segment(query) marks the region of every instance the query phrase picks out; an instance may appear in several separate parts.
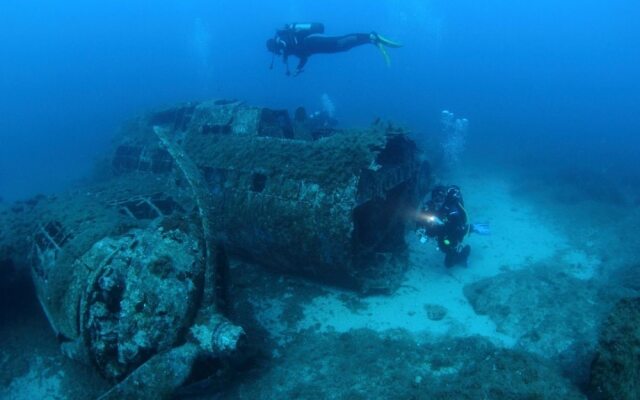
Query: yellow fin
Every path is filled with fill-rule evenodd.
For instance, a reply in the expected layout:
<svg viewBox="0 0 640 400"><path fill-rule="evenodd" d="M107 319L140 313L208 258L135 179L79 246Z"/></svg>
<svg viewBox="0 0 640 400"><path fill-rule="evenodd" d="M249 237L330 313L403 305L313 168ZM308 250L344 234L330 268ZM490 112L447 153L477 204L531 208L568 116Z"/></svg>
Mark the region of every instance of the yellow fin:
<svg viewBox="0 0 640 400"><path fill-rule="evenodd" d="M385 46L393 48L399 48L403 46L403 45L397 42L393 41L378 34L376 34L379 43L383 44Z"/></svg>
<svg viewBox="0 0 640 400"><path fill-rule="evenodd" d="M384 59L387 66L388 67L390 67L391 63L390 59L387 52L385 48L380 42L376 43L377 48L379 49Z"/></svg>

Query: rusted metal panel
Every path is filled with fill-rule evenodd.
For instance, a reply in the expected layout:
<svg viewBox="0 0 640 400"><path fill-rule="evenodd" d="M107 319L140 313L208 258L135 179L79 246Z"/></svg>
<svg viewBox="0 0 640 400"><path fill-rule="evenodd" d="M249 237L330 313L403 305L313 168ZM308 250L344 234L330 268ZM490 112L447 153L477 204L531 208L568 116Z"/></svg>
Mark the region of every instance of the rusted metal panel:
<svg viewBox="0 0 640 400"><path fill-rule="evenodd" d="M216 233L232 253L243 255L275 269L315 276L329 282L367 290L391 291L398 283L403 270L404 244L402 231L405 221L403 212L415 202L420 168L416 147L404 132L390 125L378 124L363 130L336 131L330 136L313 141L296 139L287 113L230 102L209 101L195 106L189 124L180 124L181 132L173 128L177 123L163 124L173 137L180 136L183 150L203 172L213 204L212 225ZM132 136L141 135L152 126L139 126L138 132L131 132ZM366 273L383 269L386 275ZM148 125L159 119L150 115Z"/></svg>

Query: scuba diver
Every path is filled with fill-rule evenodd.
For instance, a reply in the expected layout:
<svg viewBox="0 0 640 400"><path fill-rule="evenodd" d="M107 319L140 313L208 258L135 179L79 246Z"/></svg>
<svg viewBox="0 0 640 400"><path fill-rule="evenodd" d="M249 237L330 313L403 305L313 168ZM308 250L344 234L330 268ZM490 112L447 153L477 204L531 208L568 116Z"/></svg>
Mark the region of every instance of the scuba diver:
<svg viewBox="0 0 640 400"><path fill-rule="evenodd" d="M490 235L490 230L488 224L469 224L460 188L456 185L446 186L437 185L431 192L431 198L421 209L417 233L420 238L421 243L425 243L428 238L436 238L439 250L445 253L444 265L449 269L455 265L466 265L471 249L469 245L463 245L464 237L473 232L483 235Z"/></svg>
<svg viewBox="0 0 640 400"><path fill-rule="evenodd" d="M316 111L308 115L308 123L312 129L318 130L323 129L334 129L338 125L338 121L334 118L325 110L319 110L321 111Z"/></svg>
<svg viewBox="0 0 640 400"><path fill-rule="evenodd" d="M294 76L302 73L310 55L343 52L364 44L374 44L379 49L388 65L391 64L385 47L398 48L402 45L385 38L375 32L367 33L356 33L340 36L324 36L324 25L320 23L294 23L285 25L283 29L277 30L274 38L269 39L266 43L267 48L274 56L281 56L286 66L286 75L290 75L288 63L288 57L292 55L299 59ZM270 67L273 68L273 59Z"/></svg>

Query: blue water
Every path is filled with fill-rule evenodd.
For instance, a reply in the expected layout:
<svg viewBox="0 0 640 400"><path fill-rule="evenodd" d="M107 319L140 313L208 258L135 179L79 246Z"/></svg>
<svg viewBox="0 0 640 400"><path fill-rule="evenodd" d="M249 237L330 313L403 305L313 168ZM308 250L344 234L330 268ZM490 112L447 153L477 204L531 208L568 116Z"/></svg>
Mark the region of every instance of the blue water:
<svg viewBox="0 0 640 400"><path fill-rule="evenodd" d="M328 97L341 127L364 126L380 116L410 129L419 144L440 146L442 109L469 120L457 178L462 189L473 222L490 222L493 235L466 238L472 247L469 266L444 269L442 254L430 243L423 245L412 232L406 237L411 263L403 285L394 296L365 298L346 291L336 295L316 282L281 276L234 259L231 290L236 311L260 355L242 365L230 392L246 390L244 398L270 397L284 381L291 398L318 398L316 391L352 394L352 386L378 389L377 398L410 398L401 391L388 396L389 387L427 395L443 388L473 393L479 382L507 388L521 376L526 387L531 382L517 365L542 366L529 355L549 356L552 368L535 372L540 393L555 388L547 378L560 379L557 367L585 392L598 334L612 324L600 323L618 298L640 295L638 260L640 207L640 8L638 0L583 1L411 0L177 0L173 1L1 0L0 5L0 200L6 203L44 193L55 193L80 184L105 154L122 122L158 107L214 98L231 98L270 108L320 110ZM1 217L21 228L15 233L0 224L0 372L0 398L34 389L51 394L47 381L84 399L86 387L103 394L111 383L94 384L96 369L60 360L59 344L35 300L24 255L31 246L19 224L29 207L0 205ZM323 22L328 35L375 31L405 45L389 51L391 66L387 67L376 48L367 44L345 53L313 56L301 76L286 77L284 65L267 52L264 42L288 22ZM321 333L319 326L330 327L351 317L379 330ZM496 351L484 339L505 337L523 351L495 356ZM406 321L420 333L386 339L380 327L402 328ZM298 330L308 311L320 321L302 335ZM434 344L415 350L422 333L434 335ZM423 375L430 359L445 369ZM487 334L486 338L456 339L463 332ZM494 358L511 365L496 375ZM274 337L289 335L293 342L276 346ZM443 167L434 171L440 181L451 179ZM468 368L447 376L458 363ZM326 368L315 369L320 353ZM438 305L450 314L437 318ZM225 376L221 387L234 379Z"/></svg>
<svg viewBox="0 0 640 400"><path fill-rule="evenodd" d="M196 99L229 97L275 108L319 108L321 95L327 92L335 104L342 125L366 124L378 115L400 122L422 135L438 130L439 110L449 109L470 119L469 147L477 154L497 159L527 159L533 164L554 162L595 169L614 178L627 177L637 183L640 122L640 26L640 5L634 1L549 1L524 2L502 1L283 1L131 1L127 2L4 0L0 12L0 198L13 199L59 190L86 175L121 122L152 107ZM377 31L405 44L405 48L391 51L392 66L388 69L375 49L367 45L344 54L312 57L303 75L288 79L280 62L269 71L271 58L264 44L278 26L291 21L320 21L326 24L327 34Z"/></svg>

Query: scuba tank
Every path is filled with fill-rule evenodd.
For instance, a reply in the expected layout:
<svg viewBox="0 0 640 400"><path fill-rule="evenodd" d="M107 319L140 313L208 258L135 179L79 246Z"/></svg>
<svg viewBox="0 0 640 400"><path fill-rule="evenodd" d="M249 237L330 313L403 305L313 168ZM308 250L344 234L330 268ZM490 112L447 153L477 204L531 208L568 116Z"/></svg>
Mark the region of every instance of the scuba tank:
<svg viewBox="0 0 640 400"><path fill-rule="evenodd" d="M297 34L302 32L306 37L306 35L319 34L324 34L324 24L320 23L294 23L285 25L285 30L290 30Z"/></svg>
<svg viewBox="0 0 640 400"><path fill-rule="evenodd" d="M324 24L320 23L292 23L290 24L285 24L283 28L277 30L274 39L276 42L283 43L285 47L288 46L295 45L305 37L314 34L324 34Z"/></svg>

